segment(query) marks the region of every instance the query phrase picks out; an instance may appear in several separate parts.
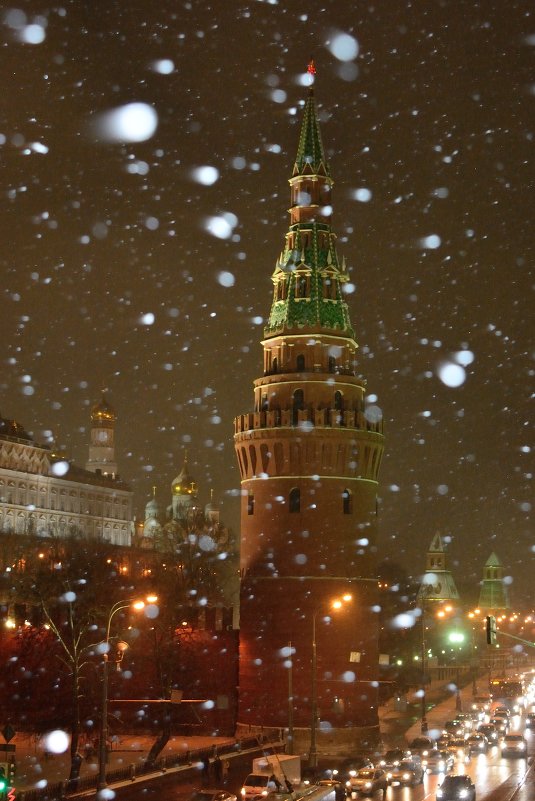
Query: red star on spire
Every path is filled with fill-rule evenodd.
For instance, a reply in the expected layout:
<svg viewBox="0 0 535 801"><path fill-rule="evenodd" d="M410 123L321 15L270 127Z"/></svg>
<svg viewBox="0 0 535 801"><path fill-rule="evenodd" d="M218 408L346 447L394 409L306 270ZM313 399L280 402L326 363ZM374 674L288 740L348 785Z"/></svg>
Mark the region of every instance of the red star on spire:
<svg viewBox="0 0 535 801"><path fill-rule="evenodd" d="M311 59L309 63L307 68L307 72L311 75L315 75L316 73L316 68L313 59Z"/></svg>

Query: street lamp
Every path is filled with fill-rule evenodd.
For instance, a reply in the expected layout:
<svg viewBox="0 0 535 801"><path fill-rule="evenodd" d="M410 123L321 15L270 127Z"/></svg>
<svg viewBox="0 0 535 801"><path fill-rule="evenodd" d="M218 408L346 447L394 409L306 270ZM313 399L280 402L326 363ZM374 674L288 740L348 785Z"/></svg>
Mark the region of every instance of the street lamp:
<svg viewBox="0 0 535 801"><path fill-rule="evenodd" d="M152 603L157 600L157 596L147 596L147 601L131 599L127 599L116 602L109 610L106 628L106 635L103 646L102 683L101 711L99 741L98 776L97 789L101 790L107 786L106 779L107 745L108 729L107 719L108 715L108 670L111 624L114 616L120 611L130 607L138 611L142 610L147 602ZM128 644L121 641L117 645L117 652L115 660L118 670Z"/></svg>
<svg viewBox="0 0 535 801"><path fill-rule="evenodd" d="M426 664L427 660L426 637L426 601L433 595L433 586L429 584L422 584L419 592L419 596L421 603L421 665L422 677L421 700L421 733L425 735L428 733L428 727L426 713Z"/></svg>
<svg viewBox="0 0 535 801"><path fill-rule="evenodd" d="M316 737L318 712L317 693L317 655L316 624L317 616L325 605L323 605L315 609L312 616L312 657L311 661L312 679L312 690L311 694L312 710L310 745L309 758L309 765L312 769L317 767L317 746ZM342 608L343 604L351 601L353 597L349 594L345 594L341 599L335 599L328 604L331 609L336 610Z"/></svg>

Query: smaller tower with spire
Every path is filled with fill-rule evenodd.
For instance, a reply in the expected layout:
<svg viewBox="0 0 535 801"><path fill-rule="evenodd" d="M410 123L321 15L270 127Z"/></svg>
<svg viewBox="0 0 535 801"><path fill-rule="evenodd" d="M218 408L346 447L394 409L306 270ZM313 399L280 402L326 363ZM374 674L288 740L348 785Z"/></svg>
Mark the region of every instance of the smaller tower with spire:
<svg viewBox="0 0 535 801"><path fill-rule="evenodd" d="M478 606L484 613L502 612L510 608L507 589L504 580L502 563L496 554L492 552L484 566L483 579L481 586Z"/></svg>
<svg viewBox="0 0 535 801"><path fill-rule="evenodd" d="M116 418L116 414L103 393L100 401L94 405L91 411L91 434L89 452L89 458L86 464L86 470L115 478L118 472L118 467L115 458L115 445L114 438Z"/></svg>
<svg viewBox="0 0 535 801"><path fill-rule="evenodd" d="M417 597L418 601L459 601L459 595L451 571L447 569L445 549L440 534L437 532L433 538L427 553L426 560L426 571L423 577Z"/></svg>

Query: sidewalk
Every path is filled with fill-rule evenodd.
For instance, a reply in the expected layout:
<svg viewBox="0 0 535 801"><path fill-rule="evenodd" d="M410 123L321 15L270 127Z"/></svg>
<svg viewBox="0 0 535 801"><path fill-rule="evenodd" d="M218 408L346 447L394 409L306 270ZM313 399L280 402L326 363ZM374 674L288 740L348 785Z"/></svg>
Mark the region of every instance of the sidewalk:
<svg viewBox="0 0 535 801"><path fill-rule="evenodd" d="M61 754L50 754L46 752L42 740L34 735L17 734L11 742L16 746L17 771L14 786L18 791L35 789L66 780L69 776L70 764L69 752ZM141 766L145 761L156 738L151 736L124 735L118 738L109 752L107 771L111 772L123 768L128 768L132 765ZM192 736L172 736L158 758L174 756L222 745L234 744L235 739L226 737ZM84 758L81 764L80 778L96 776L98 772L98 758L95 756L90 759Z"/></svg>

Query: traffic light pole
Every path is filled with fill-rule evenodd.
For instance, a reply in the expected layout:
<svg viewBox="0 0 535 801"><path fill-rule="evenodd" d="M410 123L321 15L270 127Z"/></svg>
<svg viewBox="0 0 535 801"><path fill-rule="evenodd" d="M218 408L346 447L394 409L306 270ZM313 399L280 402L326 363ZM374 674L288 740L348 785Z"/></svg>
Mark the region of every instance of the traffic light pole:
<svg viewBox="0 0 535 801"><path fill-rule="evenodd" d="M496 629L496 620L494 616L487 616L486 621L486 626L487 644L492 645L496 644L496 638L498 634L503 637L507 637L514 640L522 643L530 647L535 647L535 643L506 632Z"/></svg>

